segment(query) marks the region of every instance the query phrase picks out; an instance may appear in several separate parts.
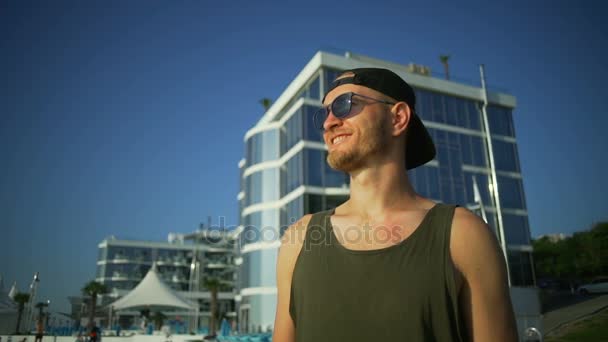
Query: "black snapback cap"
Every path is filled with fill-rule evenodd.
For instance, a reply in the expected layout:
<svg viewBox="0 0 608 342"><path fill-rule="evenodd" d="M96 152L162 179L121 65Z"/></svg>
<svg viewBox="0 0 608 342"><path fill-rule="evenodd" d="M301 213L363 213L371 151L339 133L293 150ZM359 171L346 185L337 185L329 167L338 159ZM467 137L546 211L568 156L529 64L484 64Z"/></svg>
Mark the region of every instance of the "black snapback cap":
<svg viewBox="0 0 608 342"><path fill-rule="evenodd" d="M353 84L363 86L375 90L392 98L400 102L406 102L412 110L412 115L407 130L405 158L406 156L406 169L412 169L422 165L432 160L436 154L436 149L431 137L415 110L416 98L412 87L399 76L391 70L379 68L358 68L356 69L344 70L341 75L352 72L353 76L349 76L343 77L333 82L326 94L337 87L346 84Z"/></svg>

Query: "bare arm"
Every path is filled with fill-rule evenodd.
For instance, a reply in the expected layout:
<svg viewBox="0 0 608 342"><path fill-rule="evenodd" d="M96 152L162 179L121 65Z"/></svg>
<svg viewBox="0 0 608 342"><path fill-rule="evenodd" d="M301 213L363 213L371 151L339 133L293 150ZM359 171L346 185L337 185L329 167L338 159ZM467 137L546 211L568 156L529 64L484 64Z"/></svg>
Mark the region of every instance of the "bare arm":
<svg viewBox="0 0 608 342"><path fill-rule="evenodd" d="M471 341L477 342L482 341L518 341L516 323L509 292L505 260L494 233L478 216L463 208L457 208L454 217L452 228L450 248L453 261L456 268L463 278L463 282L459 298L460 307Z"/></svg>
<svg viewBox="0 0 608 342"><path fill-rule="evenodd" d="M277 260L276 272L277 276L277 306L274 326L272 340L282 342L295 342L295 326L289 312L290 297L292 276L295 263L302 247L306 229L312 215L306 215L287 229L281 239L281 244Z"/></svg>

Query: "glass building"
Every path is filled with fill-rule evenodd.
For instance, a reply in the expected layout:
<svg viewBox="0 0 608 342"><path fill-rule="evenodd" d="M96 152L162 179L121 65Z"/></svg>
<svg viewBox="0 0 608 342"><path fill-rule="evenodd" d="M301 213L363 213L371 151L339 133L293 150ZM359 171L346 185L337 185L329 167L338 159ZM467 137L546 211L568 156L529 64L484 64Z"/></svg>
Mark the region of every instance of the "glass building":
<svg viewBox="0 0 608 342"><path fill-rule="evenodd" d="M438 202L459 204L482 214L503 245L507 256L512 296L520 327L538 326L540 317L531 256L530 232L513 119L516 98L509 94L485 91L479 87L431 77L427 69L414 65L402 65L349 53L343 56L319 51L300 72L262 117L245 135L245 157L239 162L241 190L238 196L240 216L239 243L241 265L239 280L238 310L241 331L263 331L273 328L276 305L276 266L280 235L286 227L305 214L335 207L347 199L349 192L349 175L331 169L325 161L326 151L321 132L314 127L312 117L329 85L343 70L362 67L388 67L406 80L415 90L417 98L417 112L432 136L437 148L437 157L432 161L407 173L419 194Z"/></svg>
<svg viewBox="0 0 608 342"><path fill-rule="evenodd" d="M218 312L229 317L236 317L234 297L236 285L237 271L235 256L235 238L234 231L214 230L203 229L189 234L169 234L169 242L122 240L111 237L104 240L98 245L98 255L96 281L107 286L109 293L101 297L100 308L115 301L137 286L154 263L163 282L183 297L199 303L199 312L166 312L168 317L187 317L181 326L176 327L176 331L183 330L191 331L208 326L210 314L210 291L204 287L206 279L211 278L219 280L222 286L218 294ZM112 322L126 328L132 327L141 314L136 309L132 312L121 312L119 322ZM107 312L102 319L103 326L107 326Z"/></svg>

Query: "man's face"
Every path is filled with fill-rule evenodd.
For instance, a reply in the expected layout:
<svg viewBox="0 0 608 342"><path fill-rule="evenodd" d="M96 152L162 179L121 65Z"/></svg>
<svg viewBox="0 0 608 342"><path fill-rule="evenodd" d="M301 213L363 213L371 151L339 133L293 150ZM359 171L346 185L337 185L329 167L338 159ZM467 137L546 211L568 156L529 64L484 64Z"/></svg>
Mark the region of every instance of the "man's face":
<svg viewBox="0 0 608 342"><path fill-rule="evenodd" d="M375 156L379 156L386 152L390 142L390 106L385 104L354 95L352 99L352 108L350 114L344 118L336 118L333 113L329 114L324 123L324 140L328 147L327 163L334 169L346 172L351 172L363 167L368 163L373 161ZM362 86L350 84L345 84L334 89L327 94L323 105L327 106L337 97L348 92L352 92L380 100L388 100L385 96L378 92Z"/></svg>

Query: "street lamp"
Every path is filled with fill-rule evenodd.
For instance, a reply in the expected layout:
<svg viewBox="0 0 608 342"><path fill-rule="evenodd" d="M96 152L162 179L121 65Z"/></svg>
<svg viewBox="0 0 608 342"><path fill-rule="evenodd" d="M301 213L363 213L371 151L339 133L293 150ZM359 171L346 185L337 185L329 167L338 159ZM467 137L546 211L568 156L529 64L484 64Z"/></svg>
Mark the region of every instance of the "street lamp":
<svg viewBox="0 0 608 342"><path fill-rule="evenodd" d="M49 324L50 312L50 299L47 299L46 306L47 306L46 323L46 328L50 330Z"/></svg>

